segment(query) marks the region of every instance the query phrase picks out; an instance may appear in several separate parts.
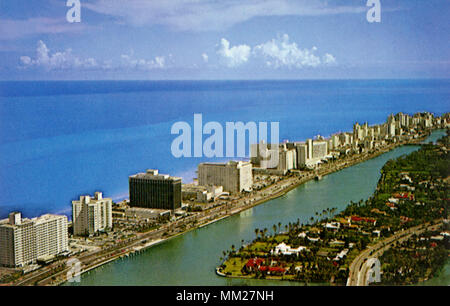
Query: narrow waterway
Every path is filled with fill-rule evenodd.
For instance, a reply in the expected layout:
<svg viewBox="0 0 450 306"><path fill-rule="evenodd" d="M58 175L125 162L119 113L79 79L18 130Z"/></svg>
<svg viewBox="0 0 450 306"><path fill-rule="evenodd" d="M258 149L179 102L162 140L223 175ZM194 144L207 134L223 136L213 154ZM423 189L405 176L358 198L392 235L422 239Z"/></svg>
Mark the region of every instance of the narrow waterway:
<svg viewBox="0 0 450 306"><path fill-rule="evenodd" d="M271 234L273 225L281 222L283 226L289 222L294 222L299 218L303 224L308 222L311 217L315 217L315 212L320 212L327 208L338 207L338 212L345 208L350 201L357 201L368 198L374 191L380 176L380 170L387 160L418 150L418 146L403 146L366 162L359 164L324 177L321 181L309 181L281 197L247 210L239 214L182 235L155 246L141 253L111 263L82 275L80 283L67 283L77 285L303 285L299 283L261 280L253 280L231 279L220 277L215 274L215 267L220 264L220 259L224 250L229 250L232 244L239 248L243 241L247 242L253 240L255 236L255 228L263 229L267 228ZM437 281L439 285L448 285L448 275L449 269L444 269ZM445 134L444 130L434 131L427 141L434 141ZM439 279L445 282L439 284Z"/></svg>

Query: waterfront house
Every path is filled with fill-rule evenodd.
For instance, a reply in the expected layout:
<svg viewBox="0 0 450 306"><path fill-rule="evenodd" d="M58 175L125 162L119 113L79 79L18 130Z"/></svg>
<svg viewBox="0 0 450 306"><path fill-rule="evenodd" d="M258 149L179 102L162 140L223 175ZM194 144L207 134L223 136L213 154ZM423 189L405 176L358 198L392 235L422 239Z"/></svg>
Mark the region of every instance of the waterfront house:
<svg viewBox="0 0 450 306"><path fill-rule="evenodd" d="M438 235L430 237L431 240L440 241L442 241L444 238L445 237L441 235Z"/></svg>
<svg viewBox="0 0 450 306"><path fill-rule="evenodd" d="M334 259L334 261L340 261L342 259L348 254L349 250L350 249L345 249L343 250L339 253L338 253Z"/></svg>
<svg viewBox="0 0 450 306"><path fill-rule="evenodd" d="M345 245L345 242L344 241L334 240L332 241L328 244L335 246L341 246Z"/></svg>
<svg viewBox="0 0 450 306"><path fill-rule="evenodd" d="M297 257L299 253L306 250L306 247L300 246L296 248L292 248L291 246L287 245L283 242L276 246L275 249L271 250L271 254L276 255L282 254L285 255L297 255Z"/></svg>
<svg viewBox="0 0 450 306"><path fill-rule="evenodd" d="M393 204L398 204L399 202L399 200L395 198L392 198L392 197L388 199L388 203L389 202Z"/></svg>
<svg viewBox="0 0 450 306"><path fill-rule="evenodd" d="M340 227L340 223L338 222L329 222L325 224L324 223L324 227L331 230L338 230Z"/></svg>
<svg viewBox="0 0 450 306"><path fill-rule="evenodd" d="M280 275L284 274L286 270L284 268L280 267L261 266L260 266L258 270L262 272L267 272L267 274L274 275Z"/></svg>
<svg viewBox="0 0 450 306"><path fill-rule="evenodd" d="M265 259L259 258L250 258L247 262L244 267L244 270L249 273L259 269L259 267L263 264L264 260Z"/></svg>
<svg viewBox="0 0 450 306"><path fill-rule="evenodd" d="M385 211L382 211L377 208L373 208L371 211L372 213L381 214L385 216L387 215Z"/></svg>
<svg viewBox="0 0 450 306"><path fill-rule="evenodd" d="M405 223L413 220L414 219L404 216L400 216L400 219L402 223Z"/></svg>
<svg viewBox="0 0 450 306"><path fill-rule="evenodd" d="M302 232L298 234L298 237L302 238L306 238L307 234L304 232Z"/></svg>
<svg viewBox="0 0 450 306"><path fill-rule="evenodd" d="M376 220L371 218L362 217L356 216L351 216L351 221L354 222L364 222L372 224L374 227L376 224Z"/></svg>
<svg viewBox="0 0 450 306"><path fill-rule="evenodd" d="M308 236L307 239L312 242L316 242L320 241L320 239L318 236L317 238L311 237Z"/></svg>
<svg viewBox="0 0 450 306"><path fill-rule="evenodd" d="M395 204L390 202L386 202L386 205L392 210L396 209Z"/></svg>
<svg viewBox="0 0 450 306"><path fill-rule="evenodd" d="M407 184L400 184L399 187L401 190L414 191L415 191L415 187L412 187Z"/></svg>

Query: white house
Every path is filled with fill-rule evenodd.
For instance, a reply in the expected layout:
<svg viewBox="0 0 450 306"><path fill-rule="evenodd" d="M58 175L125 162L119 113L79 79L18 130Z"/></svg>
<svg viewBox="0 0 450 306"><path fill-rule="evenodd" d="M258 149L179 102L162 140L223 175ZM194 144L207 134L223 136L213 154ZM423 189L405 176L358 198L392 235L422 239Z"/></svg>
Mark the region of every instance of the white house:
<svg viewBox="0 0 450 306"><path fill-rule="evenodd" d="M392 198L392 197L388 199L388 202L395 204L398 204L399 202L399 200L395 198Z"/></svg>
<svg viewBox="0 0 450 306"><path fill-rule="evenodd" d="M304 232L300 232L302 233L298 234L298 237L303 238L304 238L308 235Z"/></svg>
<svg viewBox="0 0 450 306"><path fill-rule="evenodd" d="M330 222L332 223L328 223L324 224L324 227L328 229L337 230L340 228L340 223L338 222Z"/></svg>
<svg viewBox="0 0 450 306"><path fill-rule="evenodd" d="M297 248L293 248L283 242L276 246L274 250L271 250L271 254L277 255L281 253L281 254L286 255L292 255L294 254L299 255L297 254L303 251L306 250L306 247L300 246Z"/></svg>
<svg viewBox="0 0 450 306"><path fill-rule="evenodd" d="M350 249L345 249L343 250L339 253L338 253L334 259L336 261L338 261L342 259L348 254L349 250Z"/></svg>

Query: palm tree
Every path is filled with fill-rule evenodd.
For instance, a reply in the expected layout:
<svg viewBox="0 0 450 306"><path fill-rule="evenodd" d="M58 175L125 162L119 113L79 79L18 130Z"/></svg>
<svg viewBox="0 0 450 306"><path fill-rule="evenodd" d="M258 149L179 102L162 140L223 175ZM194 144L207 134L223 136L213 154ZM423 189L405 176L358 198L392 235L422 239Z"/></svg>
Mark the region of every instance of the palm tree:
<svg viewBox="0 0 450 306"><path fill-rule="evenodd" d="M255 228L254 232L255 230L256 239L258 239L259 230L260 229L256 228Z"/></svg>
<svg viewBox="0 0 450 306"><path fill-rule="evenodd" d="M273 228L274 234L275 235L276 234L277 226L274 224L272 228Z"/></svg>

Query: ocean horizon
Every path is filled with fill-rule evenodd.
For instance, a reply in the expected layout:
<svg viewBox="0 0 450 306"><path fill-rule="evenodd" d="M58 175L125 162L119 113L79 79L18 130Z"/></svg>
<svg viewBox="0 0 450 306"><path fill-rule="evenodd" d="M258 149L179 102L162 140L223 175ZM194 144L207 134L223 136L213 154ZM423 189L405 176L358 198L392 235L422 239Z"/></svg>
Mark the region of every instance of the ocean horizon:
<svg viewBox="0 0 450 306"><path fill-rule="evenodd" d="M81 195L102 191L105 196L116 200L128 197L128 176L154 167L164 173L182 177L184 182L190 182L194 178L197 164L204 161L224 161L228 158L174 158L169 148L176 135L171 135L170 128L175 122L184 121L192 125L194 112L202 114L203 122L216 121L224 126L227 121L280 122L280 141L287 140L302 141L320 134L327 137L339 131L351 131L355 122L377 124L384 122L389 114L400 112L411 114L428 110L438 116L450 110L450 79L376 79L372 80L332 80L172 81L0 81L0 88L0 170L0 218L5 217L10 211L19 210L28 218L45 213L64 213L70 216L71 202Z"/></svg>

